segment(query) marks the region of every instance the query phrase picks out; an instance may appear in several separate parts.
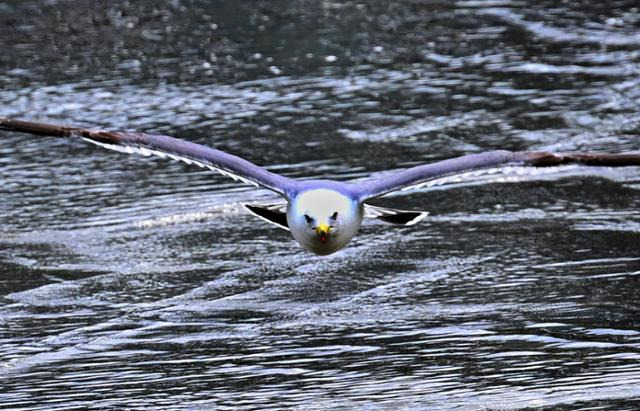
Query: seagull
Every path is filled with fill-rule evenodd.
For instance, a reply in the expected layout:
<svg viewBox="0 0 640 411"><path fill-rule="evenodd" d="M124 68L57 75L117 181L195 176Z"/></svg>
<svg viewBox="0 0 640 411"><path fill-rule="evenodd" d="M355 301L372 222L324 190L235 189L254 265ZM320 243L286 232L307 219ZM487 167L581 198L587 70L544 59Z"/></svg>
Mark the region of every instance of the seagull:
<svg viewBox="0 0 640 411"><path fill-rule="evenodd" d="M361 181L345 182L326 180L296 180L269 171L237 156L209 147L168 136L135 132L110 131L32 122L5 118L0 118L0 129L33 134L69 138L80 138L99 146L121 152L168 158L210 169L245 183L271 190L281 196L285 200L277 203L256 205L245 204L246 208L257 217L290 231L296 241L309 251L318 255L329 255L345 247L357 233L364 218L375 218L384 222L404 226L414 225L426 217L428 212L403 210L372 206L369 201L395 191L418 187L433 179L469 171L511 165L546 167L573 163L591 166L640 166L640 151L616 154L593 152L582 152L559 153L540 151L516 151L498 150L464 155L459 157L390 172L381 176Z"/></svg>

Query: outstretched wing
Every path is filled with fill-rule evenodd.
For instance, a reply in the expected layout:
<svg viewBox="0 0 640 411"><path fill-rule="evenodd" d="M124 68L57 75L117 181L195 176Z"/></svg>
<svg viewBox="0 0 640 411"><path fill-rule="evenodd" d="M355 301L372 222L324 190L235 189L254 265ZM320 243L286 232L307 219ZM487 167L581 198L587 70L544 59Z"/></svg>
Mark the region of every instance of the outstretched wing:
<svg viewBox="0 0 640 411"><path fill-rule="evenodd" d="M617 154L603 153L563 153L541 152L513 152L505 150L498 150L475 154L467 155L430 164L422 165L395 172L385 176L356 183L354 189L357 197L362 201L372 198L378 197L393 191L412 188L435 178L467 171L512 164L540 167L547 167L575 163L590 166L621 166L640 165L640 152L633 152Z"/></svg>
<svg viewBox="0 0 640 411"><path fill-rule="evenodd" d="M154 155L165 158L166 157L218 171L222 174L252 185L265 187L285 197L291 192L295 184L293 180L277 174L272 173L244 159L209 147L167 136L138 133L97 130L30 122L0 118L0 129L23 132L40 135L45 135L61 137L78 137L97 145L110 149L127 153L137 153L147 156Z"/></svg>

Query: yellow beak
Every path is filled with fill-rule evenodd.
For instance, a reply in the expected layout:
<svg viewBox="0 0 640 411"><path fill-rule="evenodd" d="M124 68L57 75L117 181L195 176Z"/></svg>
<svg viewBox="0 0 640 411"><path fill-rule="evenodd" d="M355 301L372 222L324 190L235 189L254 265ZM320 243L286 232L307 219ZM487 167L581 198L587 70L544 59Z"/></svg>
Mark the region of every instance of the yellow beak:
<svg viewBox="0 0 640 411"><path fill-rule="evenodd" d="M330 229L330 226L324 223L322 223L316 227L316 230L319 236L322 243L325 243Z"/></svg>

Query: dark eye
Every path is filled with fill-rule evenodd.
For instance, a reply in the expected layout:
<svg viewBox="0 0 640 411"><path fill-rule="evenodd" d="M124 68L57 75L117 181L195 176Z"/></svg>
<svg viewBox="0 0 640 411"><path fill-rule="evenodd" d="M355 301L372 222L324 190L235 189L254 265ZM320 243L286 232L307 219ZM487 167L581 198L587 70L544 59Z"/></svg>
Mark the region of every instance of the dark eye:
<svg viewBox="0 0 640 411"><path fill-rule="evenodd" d="M338 216L338 212L337 211L333 213L330 217L331 219L336 220Z"/></svg>
<svg viewBox="0 0 640 411"><path fill-rule="evenodd" d="M306 214L304 214L305 219L307 223L311 224L313 222L313 218L312 218Z"/></svg>

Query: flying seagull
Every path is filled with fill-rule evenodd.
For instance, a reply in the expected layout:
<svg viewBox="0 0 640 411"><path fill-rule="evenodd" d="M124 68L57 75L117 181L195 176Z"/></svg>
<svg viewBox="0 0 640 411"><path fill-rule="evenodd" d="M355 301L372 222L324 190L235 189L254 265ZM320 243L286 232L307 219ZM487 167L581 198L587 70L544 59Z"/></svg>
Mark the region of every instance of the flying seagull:
<svg viewBox="0 0 640 411"><path fill-rule="evenodd" d="M252 185L272 190L284 198L284 202L260 205L244 205L255 215L282 228L290 230L293 236L304 248L318 255L329 255L345 247L356 234L364 217L372 217L389 223L401 225L414 225L425 217L427 212L390 209L369 205L368 201L394 191L415 187L437 178L467 171L512 164L539 167L576 163L591 166L621 166L640 165L640 151L619 154L601 153L564 153L498 150L472 154L392 172L381 177L351 183L326 180L296 180L270 172L246 160L213 148L167 136L133 132L122 132L47 124L0 118L0 129L43 135L83 139L99 146L122 152L165 157L217 171L222 174Z"/></svg>

